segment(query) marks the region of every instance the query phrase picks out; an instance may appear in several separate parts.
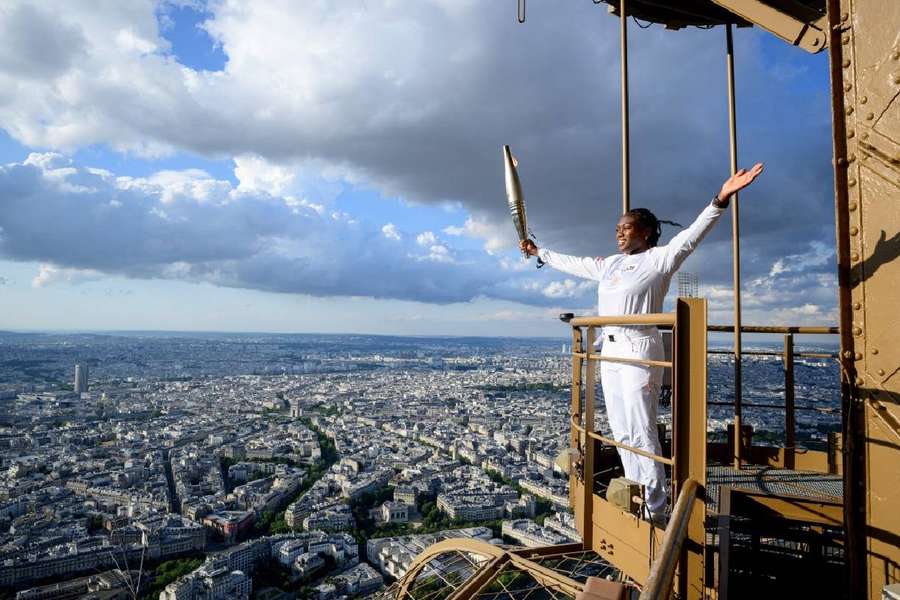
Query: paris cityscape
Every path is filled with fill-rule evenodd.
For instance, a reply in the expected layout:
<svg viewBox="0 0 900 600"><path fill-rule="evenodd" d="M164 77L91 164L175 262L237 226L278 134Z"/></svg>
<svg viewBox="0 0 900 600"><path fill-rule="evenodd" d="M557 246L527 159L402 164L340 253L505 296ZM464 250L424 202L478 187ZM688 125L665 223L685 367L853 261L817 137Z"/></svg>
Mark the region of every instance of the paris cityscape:
<svg viewBox="0 0 900 600"><path fill-rule="evenodd" d="M0 333L0 447L0 598L92 597L101 598L335 598L376 594L403 574L417 554L436 541L450 537L472 537L498 544L541 546L579 540L569 508L567 476L554 461L567 444L572 350L563 337L535 339L319 335L145 333L115 334ZM823 444L828 432L838 430L838 371L833 359L797 359L796 373L797 408L817 409L798 413L798 440L807 445ZM745 356L745 403L779 400L782 365L778 356ZM728 401L732 357L710 354L710 399ZM780 442L783 413L744 408L755 430ZM709 407L710 436L723 433L731 408ZM602 398L598 399L596 428L606 429Z"/></svg>

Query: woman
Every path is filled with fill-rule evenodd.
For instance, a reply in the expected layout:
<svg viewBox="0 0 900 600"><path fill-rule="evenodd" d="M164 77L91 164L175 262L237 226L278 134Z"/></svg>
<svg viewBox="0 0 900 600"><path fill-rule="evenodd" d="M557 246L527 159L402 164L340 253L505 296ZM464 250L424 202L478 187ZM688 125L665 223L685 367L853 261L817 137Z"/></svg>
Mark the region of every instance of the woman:
<svg viewBox="0 0 900 600"><path fill-rule="evenodd" d="M521 241L520 248L530 256L538 256L544 263L569 274L598 281L598 315L605 316L660 313L672 276L705 236L728 206L732 195L752 182L764 169L759 162L750 170L741 169L724 183L712 202L688 228L678 233L668 245L657 247L661 231L660 221L648 209L633 209L621 216L616 227L616 240L620 254L605 258L579 258L539 248L530 240ZM659 455L661 450L657 432L657 403L662 374L662 368L602 361L600 369L601 383L609 422L614 440ZM626 327L604 327L601 336L603 356L664 360L661 336L654 326L630 326ZM665 476L662 464L629 451L619 449L626 478L639 482L646 487L646 506L653 522L664 522L666 501Z"/></svg>

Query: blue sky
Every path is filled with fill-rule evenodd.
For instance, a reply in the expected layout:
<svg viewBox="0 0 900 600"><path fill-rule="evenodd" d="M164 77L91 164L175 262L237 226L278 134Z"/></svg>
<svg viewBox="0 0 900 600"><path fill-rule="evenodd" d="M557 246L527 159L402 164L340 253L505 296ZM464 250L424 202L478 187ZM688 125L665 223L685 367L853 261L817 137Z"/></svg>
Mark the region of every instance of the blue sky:
<svg viewBox="0 0 900 600"><path fill-rule="evenodd" d="M540 243L566 253L594 256L614 251L612 229L619 205L618 22L588 1L530 7L528 23L516 25L513 4L439 0L411 3L147 2L4 3L0 15L0 116L0 295L0 329L294 331L420 334L565 335L555 316L562 311L590 312L596 295L592 284L522 262L505 206L500 146L508 142L519 156L532 227ZM745 322L832 324L836 319L827 63L753 28L736 30L741 163L766 162L767 172L741 199ZM644 204L665 218L689 223L728 175L723 29L670 32L656 26L632 34L632 204ZM730 321L730 223L727 216L683 268L700 274L713 322Z"/></svg>

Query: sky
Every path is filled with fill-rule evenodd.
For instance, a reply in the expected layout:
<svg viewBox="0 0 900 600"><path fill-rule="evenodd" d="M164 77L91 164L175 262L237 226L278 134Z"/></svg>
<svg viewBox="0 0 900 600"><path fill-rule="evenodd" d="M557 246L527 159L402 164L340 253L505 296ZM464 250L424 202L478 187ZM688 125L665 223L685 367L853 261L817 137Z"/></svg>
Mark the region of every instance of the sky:
<svg viewBox="0 0 900 600"><path fill-rule="evenodd" d="M123 0L52 2L7 0L0 9L0 330L176 330L538 336L567 336L559 312L593 313L596 285L522 260L506 206L501 147L509 143L517 157L531 226L539 244L570 255L601 256L616 251L613 230L621 207L618 20L589 0L529 2L527 23L517 24L515 1L461 0L243 1ZM837 324L827 57L796 49L760 29L735 30L739 164L766 163L766 172L740 197L743 321L749 324ZM689 224L729 176L724 29L668 31L657 25L640 30L633 21L630 28L632 206L646 206L663 218ZM731 218L726 215L681 270L698 273L713 323L732 323ZM666 227L661 244L678 230Z"/></svg>

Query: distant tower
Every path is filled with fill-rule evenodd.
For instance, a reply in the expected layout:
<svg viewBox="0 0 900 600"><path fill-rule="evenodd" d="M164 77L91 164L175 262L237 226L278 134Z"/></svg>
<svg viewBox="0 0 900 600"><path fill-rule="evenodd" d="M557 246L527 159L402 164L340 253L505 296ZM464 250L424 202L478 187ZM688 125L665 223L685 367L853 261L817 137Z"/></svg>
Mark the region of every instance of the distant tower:
<svg viewBox="0 0 900 600"><path fill-rule="evenodd" d="M699 277L696 273L684 272L678 272L678 297L699 297Z"/></svg>
<svg viewBox="0 0 900 600"><path fill-rule="evenodd" d="M88 391L88 369L87 365L77 364L75 366L74 393L83 393Z"/></svg>

